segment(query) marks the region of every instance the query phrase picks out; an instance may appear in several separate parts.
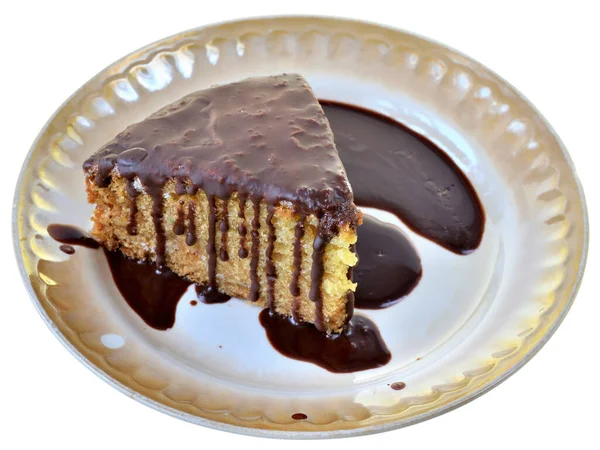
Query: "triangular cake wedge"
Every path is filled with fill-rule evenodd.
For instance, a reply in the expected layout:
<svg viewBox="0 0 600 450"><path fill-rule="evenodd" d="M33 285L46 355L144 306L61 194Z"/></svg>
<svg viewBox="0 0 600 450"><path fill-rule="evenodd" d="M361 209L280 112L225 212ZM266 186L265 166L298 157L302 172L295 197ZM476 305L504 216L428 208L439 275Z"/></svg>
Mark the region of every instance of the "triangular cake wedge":
<svg viewBox="0 0 600 450"><path fill-rule="evenodd" d="M93 235L106 247L137 259L149 259L200 285L268 307L277 313L315 324L318 329L328 332L340 331L352 314L354 284L351 280L351 268L358 262L354 252L356 232L362 218L353 201L352 191L336 149L329 124L317 99L305 79L296 73L276 76L253 78L196 92L160 110L139 123L129 126L84 163L88 200L95 205Z"/></svg>

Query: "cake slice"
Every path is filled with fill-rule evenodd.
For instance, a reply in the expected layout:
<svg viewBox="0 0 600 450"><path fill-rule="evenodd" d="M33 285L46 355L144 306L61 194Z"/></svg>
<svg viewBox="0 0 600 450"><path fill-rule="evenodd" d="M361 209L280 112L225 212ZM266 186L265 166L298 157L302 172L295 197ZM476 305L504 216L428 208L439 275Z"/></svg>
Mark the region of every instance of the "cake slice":
<svg viewBox="0 0 600 450"><path fill-rule="evenodd" d="M88 201L95 204L93 234L103 246L137 259L150 259L209 290L243 298L299 321L312 322L320 331L339 332L352 315L354 284L351 279L351 268L358 262L354 252L356 231L362 219L353 201L352 191L336 149L328 122L318 101L304 78L293 73L278 76L253 78L196 92L160 110L144 120L125 129L84 163Z"/></svg>

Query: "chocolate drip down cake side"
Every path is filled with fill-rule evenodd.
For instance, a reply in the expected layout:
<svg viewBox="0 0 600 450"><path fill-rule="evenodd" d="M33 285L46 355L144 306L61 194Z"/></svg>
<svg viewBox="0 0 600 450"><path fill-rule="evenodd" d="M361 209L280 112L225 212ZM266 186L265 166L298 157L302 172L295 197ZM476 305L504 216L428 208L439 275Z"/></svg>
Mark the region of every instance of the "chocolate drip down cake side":
<svg viewBox="0 0 600 450"><path fill-rule="evenodd" d="M93 235L102 245L136 259L149 259L204 287L207 295L223 293L245 299L299 321L312 322L320 331L339 332L352 315L354 284L351 279L351 269L357 262L354 247L361 216L354 203L351 188L338 155L327 119L307 82L300 75L280 75L275 77L253 78L196 92L160 110L141 122L128 127L84 163L88 201L95 204Z"/></svg>

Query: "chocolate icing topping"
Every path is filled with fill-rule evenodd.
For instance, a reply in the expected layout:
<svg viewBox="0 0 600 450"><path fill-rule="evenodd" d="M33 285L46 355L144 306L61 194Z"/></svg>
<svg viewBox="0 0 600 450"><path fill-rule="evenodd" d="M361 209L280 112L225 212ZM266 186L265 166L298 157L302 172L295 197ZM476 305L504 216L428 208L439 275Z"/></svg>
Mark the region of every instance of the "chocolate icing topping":
<svg viewBox="0 0 600 450"><path fill-rule="evenodd" d="M201 188L208 194L226 201L234 191L275 205L286 199L306 214L321 214L323 235L333 233L342 222L355 226L359 216L353 202L352 192L334 144L333 137L324 113L308 84L299 74L284 74L270 77L253 78L196 92L158 111L143 121L129 127L83 163L84 170L94 173L98 186L107 186L111 172L115 167L125 179L139 178L144 187L162 187L171 178L190 185L195 190Z"/></svg>

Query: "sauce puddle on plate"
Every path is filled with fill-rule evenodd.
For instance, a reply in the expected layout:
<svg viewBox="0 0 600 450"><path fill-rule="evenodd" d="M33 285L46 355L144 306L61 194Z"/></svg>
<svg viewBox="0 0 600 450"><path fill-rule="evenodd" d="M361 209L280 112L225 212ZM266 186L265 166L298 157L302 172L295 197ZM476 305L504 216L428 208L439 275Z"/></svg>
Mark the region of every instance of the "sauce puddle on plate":
<svg viewBox="0 0 600 450"><path fill-rule="evenodd" d="M389 118L357 107L326 101L321 102L335 137L336 145L353 189L356 205L382 209L393 213L414 232L457 254L467 255L479 246L484 230L485 214L473 187L453 161L430 141ZM347 373L383 366L390 361L391 355L375 323L365 316L355 315L342 333L330 336L318 331L314 325L297 322L264 309L258 317L273 348L288 357L314 363L334 373ZM420 280L423 272L418 254L407 236L398 228L365 215L363 224L358 230L359 239L356 248L360 262L353 272L353 279L359 283L355 298L356 308L377 309L392 306L412 291ZM149 326L163 331L174 326L177 303L191 283L156 263L132 261L120 252L104 251L115 283L128 304ZM49 235L62 244L64 253L72 254L76 245L97 249L100 245L84 232L72 226L53 224L48 227ZM210 284L196 287L198 298L203 303L224 303L231 297L220 293ZM392 389L400 389L400 383L395 383ZM221 259L228 259L228 255L220 255Z"/></svg>

